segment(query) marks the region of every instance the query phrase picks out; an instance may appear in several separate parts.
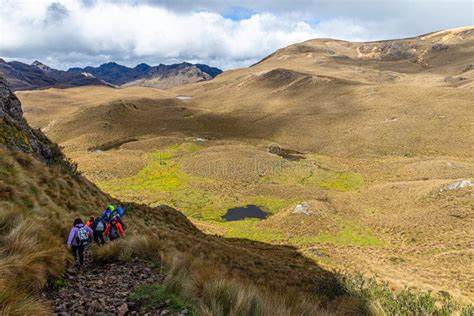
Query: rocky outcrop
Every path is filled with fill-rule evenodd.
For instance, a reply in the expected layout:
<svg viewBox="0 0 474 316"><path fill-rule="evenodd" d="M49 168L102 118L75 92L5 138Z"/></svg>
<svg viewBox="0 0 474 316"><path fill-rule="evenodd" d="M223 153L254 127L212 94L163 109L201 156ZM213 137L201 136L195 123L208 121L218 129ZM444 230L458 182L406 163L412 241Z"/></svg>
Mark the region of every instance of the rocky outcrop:
<svg viewBox="0 0 474 316"><path fill-rule="evenodd" d="M49 165L59 161L64 162L63 159L64 158L57 145L52 143L40 130L36 130L30 127L24 118L20 102L16 96L11 90L8 85L6 79L0 76L0 146L4 146L10 149L31 154L43 162Z"/></svg>

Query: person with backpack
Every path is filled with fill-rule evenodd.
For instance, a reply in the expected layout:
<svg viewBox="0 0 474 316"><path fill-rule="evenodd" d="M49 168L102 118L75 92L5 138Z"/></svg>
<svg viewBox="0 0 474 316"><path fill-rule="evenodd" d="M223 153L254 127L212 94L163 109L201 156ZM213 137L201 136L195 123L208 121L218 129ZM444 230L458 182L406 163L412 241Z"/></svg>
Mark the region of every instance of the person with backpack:
<svg viewBox="0 0 474 316"><path fill-rule="evenodd" d="M86 221L85 225L87 225L88 227L92 227L91 226L95 220L95 216L94 215L90 215L89 219Z"/></svg>
<svg viewBox="0 0 474 316"><path fill-rule="evenodd" d="M105 222L100 218L102 217L97 217L90 226L93 231L93 236L94 242L95 242L99 245L103 245L105 244L104 233L106 226Z"/></svg>
<svg viewBox="0 0 474 316"><path fill-rule="evenodd" d="M91 241L93 236L93 232L91 228L85 225L81 219L78 218L74 220L72 229L71 230L67 242L68 247L72 249L72 253L75 259L76 265L80 267L84 264L84 252L85 248Z"/></svg>
<svg viewBox="0 0 474 316"><path fill-rule="evenodd" d="M113 217L113 221L114 220L120 224L122 226L123 230L126 230L126 227L124 223L118 213Z"/></svg>
<svg viewBox="0 0 474 316"><path fill-rule="evenodd" d="M109 204L106 209L101 218L104 222L108 223L112 220L114 216L115 208L112 204Z"/></svg>
<svg viewBox="0 0 474 316"><path fill-rule="evenodd" d="M125 233L122 226L120 222L115 219L111 219L113 220L108 224L104 233L104 236L107 236L111 241L119 238L121 234L124 238L125 237Z"/></svg>

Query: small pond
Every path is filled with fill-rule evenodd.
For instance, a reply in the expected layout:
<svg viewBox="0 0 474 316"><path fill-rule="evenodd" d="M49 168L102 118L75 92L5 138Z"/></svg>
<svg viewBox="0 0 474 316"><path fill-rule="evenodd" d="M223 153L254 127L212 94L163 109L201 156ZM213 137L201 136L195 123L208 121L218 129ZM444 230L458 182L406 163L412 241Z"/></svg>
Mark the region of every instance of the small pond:
<svg viewBox="0 0 474 316"><path fill-rule="evenodd" d="M264 219L270 215L271 214L262 210L262 209L255 205L248 205L244 207L238 207L229 209L226 214L221 217L227 221L233 221L242 220L247 218L251 218Z"/></svg>
<svg viewBox="0 0 474 316"><path fill-rule="evenodd" d="M192 96L188 96L180 95L181 96L176 96L176 99L183 100L188 100L192 99Z"/></svg>

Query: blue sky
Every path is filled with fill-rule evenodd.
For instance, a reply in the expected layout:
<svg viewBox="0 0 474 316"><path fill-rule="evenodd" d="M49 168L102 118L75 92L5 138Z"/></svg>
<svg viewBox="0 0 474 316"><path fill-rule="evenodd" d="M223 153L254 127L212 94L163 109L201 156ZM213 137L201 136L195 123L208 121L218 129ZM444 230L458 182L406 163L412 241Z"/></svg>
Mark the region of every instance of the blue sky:
<svg viewBox="0 0 474 316"><path fill-rule="evenodd" d="M328 37L356 41L361 41L408 37L442 29L473 25L474 9L472 0L459 1L435 0L362 0L266 0L258 1L244 0L238 1L226 0L0 0L0 58L30 62L37 59L51 66L63 69L74 66L97 65L111 60L131 66L143 62L151 64L180 62L184 61L205 63L225 69L248 66L283 46L313 38Z"/></svg>
<svg viewBox="0 0 474 316"><path fill-rule="evenodd" d="M239 6L234 6L229 9L221 13L224 18L232 19L231 20L237 21L245 19L249 19L252 15L256 14L257 12L251 9Z"/></svg>

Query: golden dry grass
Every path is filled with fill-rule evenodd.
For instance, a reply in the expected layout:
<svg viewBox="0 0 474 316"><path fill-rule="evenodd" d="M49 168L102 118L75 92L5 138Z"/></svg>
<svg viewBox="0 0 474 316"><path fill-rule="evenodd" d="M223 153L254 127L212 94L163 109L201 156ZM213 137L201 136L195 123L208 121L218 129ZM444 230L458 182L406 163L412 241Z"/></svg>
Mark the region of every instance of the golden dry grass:
<svg viewBox="0 0 474 316"><path fill-rule="evenodd" d="M48 282L57 278L62 274L70 257L62 241L66 236L68 227L75 213L84 212L88 209L97 207L106 201L106 196L98 194L99 190L84 180L77 180L72 178L59 169L47 169L38 161L26 154L18 153L13 154L6 150L0 148L0 285L1 291L0 299L1 313L5 315L29 315L33 314L44 315L49 313L49 307L39 299L39 295ZM76 188L81 188L79 193Z"/></svg>
<svg viewBox="0 0 474 316"><path fill-rule="evenodd" d="M314 40L281 49L253 67L225 72L214 80L175 88L166 92L143 88L113 90L99 87L21 92L18 97L24 102L28 119L34 126L43 128L77 162L86 175L120 198L155 205L166 202L177 206L209 232L269 241L279 244L297 244L301 252L319 264L377 275L398 289L407 285L435 291L444 290L465 301L472 301L474 293L472 261L472 187L453 192L442 191L450 183L474 177L473 140L473 71L465 68L473 62L473 27L395 42L352 43L330 40ZM266 146L273 142L306 153L307 158L273 174L263 174L245 169L236 173L210 175L198 167L201 162L217 165L222 162L237 165L248 158L257 158L269 165L282 162L278 157L267 155ZM236 203L252 201L246 197L264 196L278 214L262 223L249 222L232 228L209 220L219 218L217 213ZM174 190L169 193L165 182L155 188L143 186L142 175L153 175L152 170L159 170L151 153L167 150L172 144L193 143L196 138L206 138L204 149L173 157L167 167L173 172L150 179L152 183L171 178ZM301 202L310 202L318 215L313 218L291 213L294 206ZM138 139L101 154L86 150L130 138ZM350 181L352 190L341 190L348 174L364 181ZM342 176L323 182L319 177L327 170ZM397 45L410 54L411 58L398 58ZM181 239L170 247L182 249L189 244ZM189 95L194 98L186 101L173 99L175 95ZM245 277L258 279L257 274L246 272ZM436 50L435 44L447 45L447 49ZM120 184L134 184L134 190Z"/></svg>
<svg viewBox="0 0 474 316"><path fill-rule="evenodd" d="M4 314L49 314L49 308L40 298L40 294L47 283L60 276L70 258L64 243L72 221L76 216L84 217L99 210L112 200L83 178L73 178L58 168L48 168L28 155L0 149L0 159L2 191L0 219L1 237L0 284L2 291L0 308ZM299 254L295 249L284 246L274 246L242 240L229 240L201 233L180 213L168 207L151 208L141 205L127 205L128 238L97 249L96 256L97 261L128 260L135 255L154 262L164 257L168 263L178 255L187 257L193 275L201 275L202 281L207 277L220 280L226 284L234 280L242 284L235 293L238 299L233 308L244 308L255 291L271 291L285 296L287 292L302 296L310 295L314 291L313 284L339 286L331 273L319 267ZM316 303L327 304L333 299L322 290L313 294ZM354 302L343 294L336 299L350 302L356 308L364 308L363 302ZM202 299L207 292L201 292L194 297ZM293 308L293 302L288 301L288 308ZM249 286L251 282L255 288Z"/></svg>

